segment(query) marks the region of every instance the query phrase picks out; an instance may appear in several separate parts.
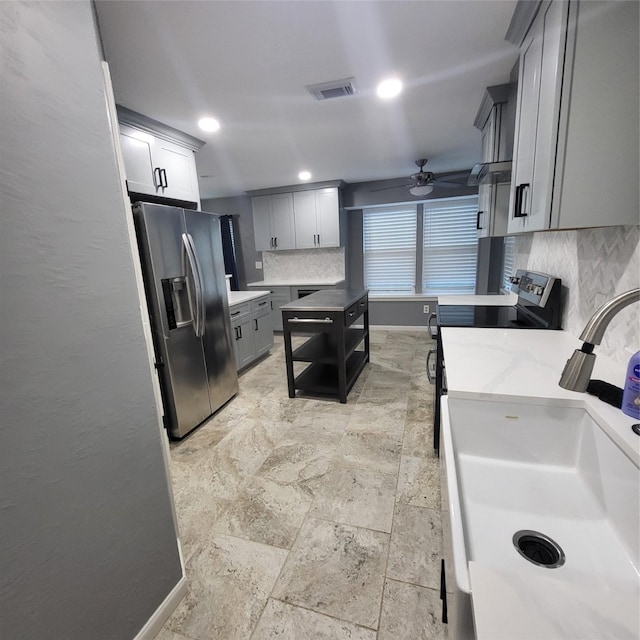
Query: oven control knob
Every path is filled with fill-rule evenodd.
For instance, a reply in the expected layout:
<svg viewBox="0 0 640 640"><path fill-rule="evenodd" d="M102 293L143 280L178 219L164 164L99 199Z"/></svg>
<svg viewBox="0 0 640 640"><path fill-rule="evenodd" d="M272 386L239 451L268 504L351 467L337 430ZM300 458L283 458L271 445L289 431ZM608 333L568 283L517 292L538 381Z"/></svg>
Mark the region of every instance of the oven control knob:
<svg viewBox="0 0 640 640"><path fill-rule="evenodd" d="M516 285L520 283L520 278L516 276L511 276L509 279L512 284L516 284Z"/></svg>

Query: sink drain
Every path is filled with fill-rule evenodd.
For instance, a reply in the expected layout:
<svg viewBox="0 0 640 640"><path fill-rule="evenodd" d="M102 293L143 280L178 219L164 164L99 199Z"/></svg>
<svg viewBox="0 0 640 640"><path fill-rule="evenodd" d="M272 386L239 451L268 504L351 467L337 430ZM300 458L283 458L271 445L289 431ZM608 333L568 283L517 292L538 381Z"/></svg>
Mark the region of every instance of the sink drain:
<svg viewBox="0 0 640 640"><path fill-rule="evenodd" d="M522 530L515 533L513 537L513 543L518 553L531 562L536 565L548 568L556 568L562 566L565 561L565 554L559 545L549 537L541 533L530 530Z"/></svg>

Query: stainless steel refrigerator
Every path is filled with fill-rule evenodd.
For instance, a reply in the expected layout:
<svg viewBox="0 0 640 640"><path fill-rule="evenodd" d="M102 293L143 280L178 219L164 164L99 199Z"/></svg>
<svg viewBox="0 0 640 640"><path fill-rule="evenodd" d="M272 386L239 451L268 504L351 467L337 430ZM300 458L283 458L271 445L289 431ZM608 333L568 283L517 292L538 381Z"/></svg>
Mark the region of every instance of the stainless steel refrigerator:
<svg viewBox="0 0 640 640"><path fill-rule="evenodd" d="M151 317L156 359L163 397L166 427L172 437L181 438L211 415L238 392L238 382L232 344L219 218L214 214L155 204L137 203L133 209L146 293Z"/></svg>

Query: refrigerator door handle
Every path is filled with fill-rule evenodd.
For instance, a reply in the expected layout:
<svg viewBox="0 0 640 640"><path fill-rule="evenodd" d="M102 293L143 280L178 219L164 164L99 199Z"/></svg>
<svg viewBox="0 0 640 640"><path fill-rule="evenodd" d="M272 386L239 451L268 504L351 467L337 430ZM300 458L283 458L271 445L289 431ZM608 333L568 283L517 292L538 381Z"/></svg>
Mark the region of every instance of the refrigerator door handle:
<svg viewBox="0 0 640 640"><path fill-rule="evenodd" d="M192 236L188 232L187 236L191 246L192 253L198 274L198 280L200 291L200 301L199 305L200 317L200 328L199 337L203 336L205 332L206 322L206 308L204 303L205 297L203 272L200 263L194 241Z"/></svg>
<svg viewBox="0 0 640 640"><path fill-rule="evenodd" d="M182 240L194 283L195 289L195 309L192 309L195 336L201 337L203 328L201 324L203 302L202 297L202 287L199 269L195 255L192 236L186 233L182 233ZM189 299L191 304L191 297Z"/></svg>

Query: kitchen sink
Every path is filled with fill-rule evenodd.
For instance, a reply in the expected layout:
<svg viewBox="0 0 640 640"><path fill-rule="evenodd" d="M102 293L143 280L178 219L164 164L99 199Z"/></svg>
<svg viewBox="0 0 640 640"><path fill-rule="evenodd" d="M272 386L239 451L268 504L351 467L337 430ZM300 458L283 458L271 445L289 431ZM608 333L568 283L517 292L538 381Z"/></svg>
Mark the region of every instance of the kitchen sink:
<svg viewBox="0 0 640 640"><path fill-rule="evenodd" d="M640 487L638 466L608 437L606 424L602 424L584 408L546 402L538 404L508 401L449 397L443 399L441 461L446 487L443 497L443 510L448 512L447 533L452 541L452 579L458 595L472 594L468 565L470 561L522 578L530 575L533 584L539 577L552 577L564 585L582 585L587 581L603 594L622 594L636 602L640 601ZM629 625L630 638L638 635L638 621L632 610Z"/></svg>

